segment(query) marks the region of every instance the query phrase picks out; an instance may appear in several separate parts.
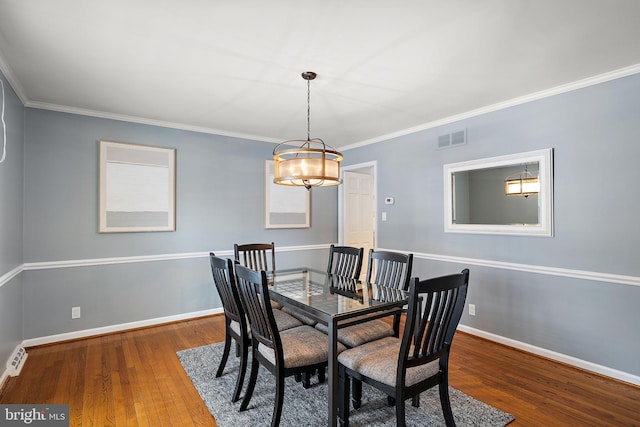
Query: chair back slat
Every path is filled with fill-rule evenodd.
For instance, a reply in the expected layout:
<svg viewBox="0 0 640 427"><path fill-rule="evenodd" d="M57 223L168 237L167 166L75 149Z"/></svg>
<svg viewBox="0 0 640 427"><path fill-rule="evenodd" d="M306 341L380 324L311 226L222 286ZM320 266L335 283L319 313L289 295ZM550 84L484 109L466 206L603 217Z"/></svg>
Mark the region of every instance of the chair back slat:
<svg viewBox="0 0 640 427"><path fill-rule="evenodd" d="M272 242L270 243L236 244L234 246L234 259L244 266L256 271L260 271L263 270L273 272L275 271L275 244Z"/></svg>
<svg viewBox="0 0 640 427"><path fill-rule="evenodd" d="M244 312L240 302L240 298L236 288L235 279L233 268L233 261L217 257L212 251L210 254L210 262L213 279L215 285L221 300L226 317L239 323L244 320Z"/></svg>
<svg viewBox="0 0 640 427"><path fill-rule="evenodd" d="M407 317L402 342L399 364L399 370L431 362L449 352L452 340L463 312L468 287L469 269L464 269L461 273L419 281L416 277L411 281ZM414 350L409 355L410 347Z"/></svg>
<svg viewBox="0 0 640 427"><path fill-rule="evenodd" d="M251 335L253 340L272 349L281 348L279 341L279 336L272 309L268 290L267 279L265 271L256 271L235 263L235 272L237 285L243 307L251 327Z"/></svg>
<svg viewBox="0 0 640 427"><path fill-rule="evenodd" d="M412 269L413 254L405 254L387 251L374 251L372 248L369 253L368 266L366 278L367 283L372 283L393 288L407 290L409 285Z"/></svg>
<svg viewBox="0 0 640 427"><path fill-rule="evenodd" d="M362 266L363 254L363 248L358 248L347 246L334 246L333 243L330 247L328 267L327 268L327 272L335 275L357 279L359 278Z"/></svg>
<svg viewBox="0 0 640 427"><path fill-rule="evenodd" d="M438 353L445 345L446 334L452 319L453 313L452 304L454 304L458 293L458 289L452 289L447 291L435 292L430 296L432 296L430 312L427 317L426 309L423 315L423 322L428 322L428 327L421 346L422 355L429 355Z"/></svg>

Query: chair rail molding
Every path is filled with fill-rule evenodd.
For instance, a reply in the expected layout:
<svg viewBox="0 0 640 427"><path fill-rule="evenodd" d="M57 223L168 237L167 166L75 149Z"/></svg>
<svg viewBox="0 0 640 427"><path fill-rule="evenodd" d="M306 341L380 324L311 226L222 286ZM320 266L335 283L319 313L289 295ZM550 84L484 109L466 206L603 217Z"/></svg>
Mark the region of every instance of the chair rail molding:
<svg viewBox="0 0 640 427"><path fill-rule="evenodd" d="M621 284L635 286L640 286L640 277L607 273L589 271L537 265L515 263L473 258L460 257L445 255L413 252L415 259L421 259L487 267L501 269L556 276L611 283ZM398 251L408 253L412 251L397 249L386 249L378 248L381 250Z"/></svg>
<svg viewBox="0 0 640 427"><path fill-rule="evenodd" d="M16 267L10 271L1 276L0 277L0 287L1 287L10 281L24 270L24 264L23 264Z"/></svg>
<svg viewBox="0 0 640 427"><path fill-rule="evenodd" d="M66 268L93 266L116 264L136 263L158 261L178 260L182 259L209 258L209 251L205 252L195 252L136 256L105 258L54 261L32 262L23 264L23 269L27 271L34 270ZM317 245L291 246L283 247L276 247L276 253L281 252L292 252L308 250L315 250L328 249L331 244L319 244ZM233 250L213 250L216 255L234 257Z"/></svg>
<svg viewBox="0 0 640 427"><path fill-rule="evenodd" d="M635 286L640 286L640 277L582 270L498 261L484 259L461 257L428 253L415 252L399 249L376 248L380 250L405 252L414 254L414 259L421 259L479 266L564 277ZM64 268L133 263L198 258L205 258L209 257L209 252L192 252L190 253L183 253L107 258L88 259L25 263L0 277L0 287L23 271ZM309 250L321 250L330 248L330 244L276 247L276 252L291 252ZM220 256L233 256L233 250L213 250Z"/></svg>

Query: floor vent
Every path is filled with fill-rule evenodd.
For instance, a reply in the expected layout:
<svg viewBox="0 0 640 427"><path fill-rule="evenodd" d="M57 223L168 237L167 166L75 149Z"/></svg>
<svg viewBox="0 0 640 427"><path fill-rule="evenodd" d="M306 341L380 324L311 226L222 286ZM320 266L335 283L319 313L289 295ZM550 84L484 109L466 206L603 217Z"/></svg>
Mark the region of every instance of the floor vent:
<svg viewBox="0 0 640 427"><path fill-rule="evenodd" d="M465 145L467 142L466 128L465 130L456 131L449 134L441 135L438 137L437 148L442 149L452 148L458 146Z"/></svg>
<svg viewBox="0 0 640 427"><path fill-rule="evenodd" d="M22 347L18 347L13 354L7 364L7 369L10 376L13 377L18 376L20 373L28 356L26 350Z"/></svg>

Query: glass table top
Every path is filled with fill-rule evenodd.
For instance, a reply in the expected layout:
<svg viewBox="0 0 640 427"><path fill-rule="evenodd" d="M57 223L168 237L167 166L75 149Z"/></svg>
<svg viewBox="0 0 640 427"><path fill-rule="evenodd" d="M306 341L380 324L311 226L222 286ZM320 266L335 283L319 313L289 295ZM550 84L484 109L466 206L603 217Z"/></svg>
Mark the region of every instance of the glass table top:
<svg viewBox="0 0 640 427"><path fill-rule="evenodd" d="M400 306L408 301L408 292L401 290L373 284L367 284L354 279L329 274L325 272L308 268L299 268L295 269L281 270L269 275L270 289L272 299L281 301L286 300L289 304L314 311L321 315L332 317L351 317L350 315L382 310L386 307L391 308Z"/></svg>

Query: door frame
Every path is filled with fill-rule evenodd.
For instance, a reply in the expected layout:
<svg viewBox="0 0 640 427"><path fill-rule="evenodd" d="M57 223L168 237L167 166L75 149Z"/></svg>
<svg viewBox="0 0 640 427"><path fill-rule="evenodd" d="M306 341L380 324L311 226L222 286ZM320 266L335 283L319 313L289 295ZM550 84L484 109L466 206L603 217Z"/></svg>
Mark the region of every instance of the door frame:
<svg viewBox="0 0 640 427"><path fill-rule="evenodd" d="M353 172L362 169L366 169L369 171L372 178L372 195L373 193L372 214L374 219L373 223L374 235L374 241L373 243L374 249L378 247L377 218L377 202L378 198L377 193L377 161L372 161L341 167L341 177L344 182L344 172ZM342 185L338 187L338 244L344 245L344 225L344 211L346 204L346 195Z"/></svg>

